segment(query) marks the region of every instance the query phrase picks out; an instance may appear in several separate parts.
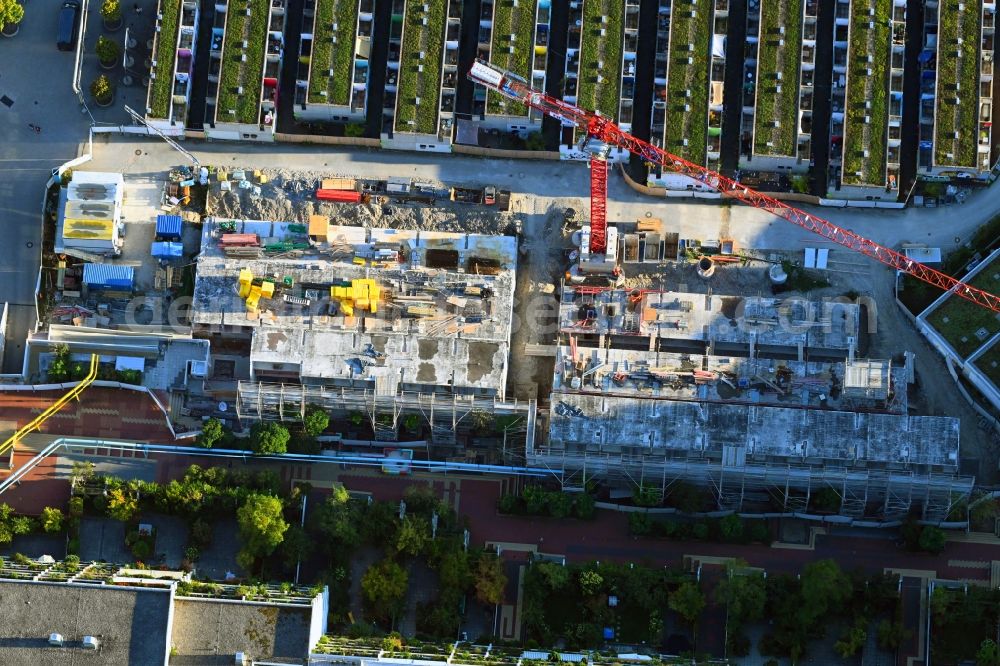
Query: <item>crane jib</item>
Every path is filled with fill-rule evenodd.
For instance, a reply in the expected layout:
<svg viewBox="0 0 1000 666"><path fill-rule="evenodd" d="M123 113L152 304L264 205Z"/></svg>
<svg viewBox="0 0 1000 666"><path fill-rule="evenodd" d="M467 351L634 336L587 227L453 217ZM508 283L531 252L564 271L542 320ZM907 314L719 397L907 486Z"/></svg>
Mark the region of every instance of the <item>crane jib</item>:
<svg viewBox="0 0 1000 666"><path fill-rule="evenodd" d="M768 212L850 249L990 310L1000 313L1000 297L963 282L823 219L758 192L732 179L681 158L625 132L610 119L580 108L532 88L523 78L499 68L478 58L468 72L470 79L552 117L574 126L607 145L631 152L648 162L693 178L720 192L724 196ZM603 193L592 191L592 210L604 211Z"/></svg>

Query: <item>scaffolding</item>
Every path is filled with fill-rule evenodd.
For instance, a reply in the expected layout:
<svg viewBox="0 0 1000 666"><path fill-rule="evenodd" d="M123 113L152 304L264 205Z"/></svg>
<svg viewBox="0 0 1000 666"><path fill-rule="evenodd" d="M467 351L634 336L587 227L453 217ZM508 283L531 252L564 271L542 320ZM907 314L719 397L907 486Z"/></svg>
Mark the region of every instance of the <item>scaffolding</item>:
<svg viewBox="0 0 1000 666"><path fill-rule="evenodd" d="M526 458L528 465L549 470L567 489L583 487L589 479L602 478L614 487L642 487L648 491L657 491L665 498L669 497L672 486L682 481L692 485L710 488L718 510L744 511L767 504L785 514L806 514L810 512L810 499L820 489L831 488L841 500L839 515L855 519L895 520L904 518L916 507L925 521L946 521L954 507L967 500L973 488L975 478L914 468L876 468L749 461L745 459L717 459L694 452L686 454L656 456L648 453L564 452L557 449L535 450L529 447Z"/></svg>
<svg viewBox="0 0 1000 666"><path fill-rule="evenodd" d="M501 400L495 397L453 393L431 393L389 390L377 383L375 388L334 387L315 385L239 382L238 388L237 413L241 419L258 420L301 421L308 405L316 405L332 415L347 417L355 412L366 415L377 441L396 441L401 416L411 414L420 416L430 429L432 443L439 446L455 446L458 432L473 432L479 429L483 421L480 417L487 417L495 422L498 417L505 417L502 428L505 444L508 437L514 439L516 448L533 449L536 414L536 401Z"/></svg>

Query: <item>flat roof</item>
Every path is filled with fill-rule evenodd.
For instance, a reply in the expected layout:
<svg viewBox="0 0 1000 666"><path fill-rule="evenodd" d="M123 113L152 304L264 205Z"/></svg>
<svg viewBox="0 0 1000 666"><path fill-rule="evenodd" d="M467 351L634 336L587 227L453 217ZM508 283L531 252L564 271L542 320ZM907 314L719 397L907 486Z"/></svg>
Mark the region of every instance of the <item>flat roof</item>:
<svg viewBox="0 0 1000 666"><path fill-rule="evenodd" d="M231 122L255 125L259 121L265 52L268 40L269 18L271 4L269 0L232 0L227 7L221 69L215 115L216 122ZM229 110L235 110L236 114L230 114Z"/></svg>
<svg viewBox="0 0 1000 666"><path fill-rule="evenodd" d="M672 339L740 344L770 345L795 348L800 344L808 348L848 349L858 333L860 310L857 304L807 299L795 296L785 298L728 296L666 291L601 290L594 294L581 293L577 287L566 286L560 304L560 329L567 333L601 335L628 335Z"/></svg>
<svg viewBox="0 0 1000 666"><path fill-rule="evenodd" d="M689 6L676 8L671 12L667 79L667 110L664 147L669 151L697 164L704 164L707 154L708 96L711 62L713 0L693 0Z"/></svg>
<svg viewBox="0 0 1000 666"><path fill-rule="evenodd" d="M951 417L914 416L705 402L579 394L553 394L548 447L573 452L601 453L605 452L721 459L796 462L803 464L834 462L848 465L878 463L890 466L940 466L950 471L957 470L959 455L959 420Z"/></svg>
<svg viewBox="0 0 1000 666"><path fill-rule="evenodd" d="M131 589L116 586L27 582L0 581L0 645L1 661L7 666L61 666L65 665L126 666L163 663L168 653L167 627L171 600L169 590ZM99 641L99 651L87 650L82 647L83 636L95 636ZM64 647L49 646L48 639L52 633L60 633L66 642Z"/></svg>
<svg viewBox="0 0 1000 666"><path fill-rule="evenodd" d="M316 0L312 32L312 49L309 63L308 104L327 104L345 106L349 104L353 81L355 48L358 19L358 0Z"/></svg>
<svg viewBox="0 0 1000 666"><path fill-rule="evenodd" d="M934 133L934 165L939 166L976 168L979 132L977 124L979 97L981 42L981 26L983 3L957 0L941 0L938 4L938 32L936 62L936 83ZM959 38L964 42L961 46L956 45Z"/></svg>
<svg viewBox="0 0 1000 666"><path fill-rule="evenodd" d="M574 363L570 346L560 346L557 350L552 390L561 393L583 393L650 398L825 408L831 409L860 407L897 413L907 413L905 369L891 369L888 361L858 360L851 362L806 362L713 355L707 356L669 352L600 348L578 346ZM887 400L893 387L898 387L891 402Z"/></svg>
<svg viewBox="0 0 1000 666"><path fill-rule="evenodd" d="M620 99L625 2L583 2L583 27L579 57L580 64L577 85L577 105L585 109L598 111L607 118L618 119Z"/></svg>
<svg viewBox="0 0 1000 666"><path fill-rule="evenodd" d="M395 132L427 134L437 134L445 43L444 39L448 20L448 3L443 1L425 2L418 0L407 0L404 14L394 121ZM424 12L425 5L429 11Z"/></svg>
<svg viewBox="0 0 1000 666"><path fill-rule="evenodd" d="M171 645L176 650L170 657L170 666L228 666L234 663L234 655L239 651L255 662L303 664L309 654L310 624L313 610L311 606L295 607L261 603L235 603L225 600L177 598L174 605Z"/></svg>
<svg viewBox="0 0 1000 666"><path fill-rule="evenodd" d="M802 32L804 0L773 0L761 3L754 126L754 154L795 157L797 153Z"/></svg>
<svg viewBox="0 0 1000 666"><path fill-rule="evenodd" d="M498 2L493 4L492 28L489 59L494 65L530 81L535 53L535 37L538 0L523 0L518 3ZM493 91L487 91L487 114L524 117L528 116L528 107Z"/></svg>
<svg viewBox="0 0 1000 666"><path fill-rule="evenodd" d="M961 358L967 358L1000 331L1000 315L949 292L944 300L937 305L929 313L925 311L920 316L942 336ZM1000 292L1000 252L995 252L965 276L961 278L963 282L991 293Z"/></svg>

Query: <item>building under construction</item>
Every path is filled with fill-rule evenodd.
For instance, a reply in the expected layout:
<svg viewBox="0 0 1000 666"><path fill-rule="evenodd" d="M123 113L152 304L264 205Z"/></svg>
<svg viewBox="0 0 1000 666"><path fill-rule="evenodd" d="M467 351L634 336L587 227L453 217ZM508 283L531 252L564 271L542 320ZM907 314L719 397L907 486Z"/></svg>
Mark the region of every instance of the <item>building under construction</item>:
<svg viewBox="0 0 1000 666"><path fill-rule="evenodd" d="M242 418L300 419L307 405L315 404L338 416L359 412L368 415L377 440L396 440L402 415L416 414L426 420L435 444L454 444L456 432L483 424L479 414L509 416L504 422L524 434L534 403L508 402L505 398L517 251L514 237L337 226L320 217L307 225L257 221L211 220L204 226L191 321L200 334L244 340L249 348L250 381L238 383L237 410Z"/></svg>
<svg viewBox="0 0 1000 666"><path fill-rule="evenodd" d="M672 293L600 290L565 288L546 437L537 437L527 456L529 464L549 467L569 485L582 485L589 477L602 477L614 485L655 487L667 497L678 480L713 489L719 509L809 512L812 493L830 488L840 497L840 513L854 518L896 519L917 506L928 520L945 520L955 502L969 494L974 479L958 476L959 420L948 417L909 416L906 395L911 369L854 357L858 310L854 305Z"/></svg>

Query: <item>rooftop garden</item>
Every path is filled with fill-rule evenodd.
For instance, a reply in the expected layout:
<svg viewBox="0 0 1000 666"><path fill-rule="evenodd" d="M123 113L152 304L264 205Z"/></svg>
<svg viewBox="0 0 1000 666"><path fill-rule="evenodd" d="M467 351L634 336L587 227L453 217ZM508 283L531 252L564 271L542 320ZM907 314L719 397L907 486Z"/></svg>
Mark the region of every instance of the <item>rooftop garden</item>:
<svg viewBox="0 0 1000 666"><path fill-rule="evenodd" d="M352 85L358 2L354 0L318 0L316 6L312 52L310 64L308 103L344 105L349 104ZM336 34L336 42L331 41Z"/></svg>
<svg viewBox="0 0 1000 666"><path fill-rule="evenodd" d="M665 133L665 146L667 150L697 164L705 163L707 144L707 122L710 66L709 53L712 30L712 0L696 0L690 6L686 5L672 14L670 29L670 47L667 80L667 117Z"/></svg>
<svg viewBox="0 0 1000 666"><path fill-rule="evenodd" d="M156 63L154 68L155 78L150 81L149 116L156 118L168 118L173 85L173 75L180 16L181 0L160 0L159 11L162 15L161 28L156 37L153 58Z"/></svg>
<svg viewBox="0 0 1000 666"><path fill-rule="evenodd" d="M534 46L534 34L537 4L537 0L526 0L514 5L515 0L497 0L494 6L494 11L490 58L495 65L530 80ZM487 98L487 113L517 116L527 116L528 110L525 105L508 99L497 93L490 91ZM509 52L511 46L515 47L513 53ZM510 35L515 35L513 42Z"/></svg>
<svg viewBox="0 0 1000 666"><path fill-rule="evenodd" d="M1000 387L1000 346L994 344L978 358L973 364L988 377L993 384Z"/></svg>
<svg viewBox="0 0 1000 666"><path fill-rule="evenodd" d="M762 3L760 38L758 54L758 72L754 140L754 153L776 156L796 156L798 113L799 72L801 59L802 13L802 0L780 0ZM771 126L776 119L780 127ZM777 79L777 72L781 72L782 79Z"/></svg>
<svg viewBox="0 0 1000 666"><path fill-rule="evenodd" d="M227 12L220 81L216 115L219 122L237 122L245 124L257 124L259 117L264 55L267 41L269 13L269 0L231 0ZM236 110L235 118L228 110Z"/></svg>
<svg viewBox="0 0 1000 666"><path fill-rule="evenodd" d="M936 110L934 152L935 165L976 167L977 139L978 134L976 124L978 103L981 3L956 0L942 0L939 4ZM955 131L959 131L959 139L954 138ZM954 105L955 97L962 101ZM962 56L955 55L960 49ZM958 45L959 37L964 43Z"/></svg>
<svg viewBox="0 0 1000 666"><path fill-rule="evenodd" d="M970 663L985 664L996 663L996 630L1000 615L1000 590L969 585L953 588L936 587L930 600L931 620L930 656L934 663L952 664L957 663Z"/></svg>
<svg viewBox="0 0 1000 666"><path fill-rule="evenodd" d="M620 94L623 36L623 4L618 0L584 0L583 10L578 91L578 105L584 109L595 110L610 118L617 118L620 101ZM608 20L602 22L604 15Z"/></svg>
<svg viewBox="0 0 1000 666"><path fill-rule="evenodd" d="M313 598L322 592L322 586L305 586L288 583L275 584L263 583L235 585L210 582L182 581L177 584L175 595L181 597L226 599L304 605L311 605Z"/></svg>
<svg viewBox="0 0 1000 666"><path fill-rule="evenodd" d="M994 312L972 303L952 294L948 299L927 317L928 322L946 339L961 357L965 358L981 346L993 335L1000 331L1000 322ZM986 266L970 280L965 281L992 294L1000 291L1000 274L995 267L1000 267L1000 263L995 261Z"/></svg>
<svg viewBox="0 0 1000 666"><path fill-rule="evenodd" d="M887 139L888 109L887 105L890 73L890 57L892 0L873 0L872 5L857 3L853 8L850 27L842 177L844 184L884 185L886 180ZM869 6L874 6L874 15L869 14Z"/></svg>
<svg viewBox="0 0 1000 666"><path fill-rule="evenodd" d="M447 2L427 2L428 12L423 11L424 4L418 0L411 0L407 3L403 29L395 124L396 131L429 134L437 134L437 127L445 30L447 19Z"/></svg>

